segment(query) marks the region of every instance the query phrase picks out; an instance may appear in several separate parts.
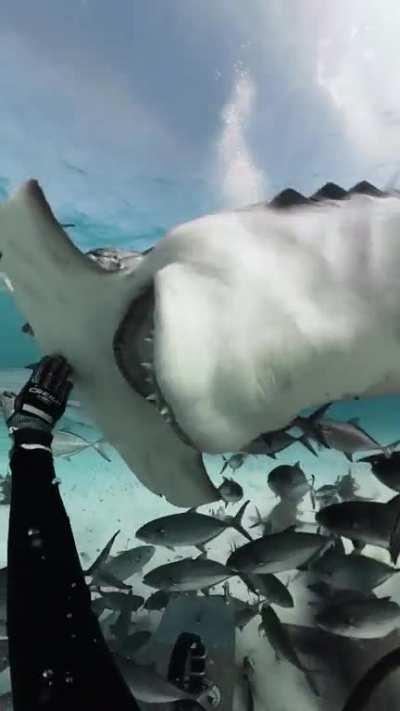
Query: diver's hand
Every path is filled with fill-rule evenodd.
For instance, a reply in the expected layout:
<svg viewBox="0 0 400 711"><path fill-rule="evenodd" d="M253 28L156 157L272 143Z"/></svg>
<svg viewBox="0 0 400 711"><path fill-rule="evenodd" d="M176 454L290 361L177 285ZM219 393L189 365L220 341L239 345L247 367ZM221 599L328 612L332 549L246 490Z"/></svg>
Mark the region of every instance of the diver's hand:
<svg viewBox="0 0 400 711"><path fill-rule="evenodd" d="M73 370L62 356L46 356L36 365L29 380L15 399L13 414L6 420L11 433L17 429L37 429L49 432L57 421L64 413L69 395L73 385L68 378Z"/></svg>

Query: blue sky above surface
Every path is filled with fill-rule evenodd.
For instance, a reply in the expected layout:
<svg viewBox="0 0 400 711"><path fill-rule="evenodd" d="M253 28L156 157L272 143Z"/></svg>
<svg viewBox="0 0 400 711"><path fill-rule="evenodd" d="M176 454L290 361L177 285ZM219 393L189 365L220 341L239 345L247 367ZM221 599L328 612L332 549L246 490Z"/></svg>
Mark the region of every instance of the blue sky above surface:
<svg viewBox="0 0 400 711"><path fill-rule="evenodd" d="M328 4L323 0L284 1L166 0L71 0L68 4L61 0L2 0L0 11L0 137L2 145L2 187L6 192L28 177L38 177L59 217L79 223L81 231L77 238L95 244L92 234L98 224L100 244L109 237L99 225L113 226L113 241L125 245L133 234L143 249L175 223L217 208L247 204L271 195L288 185L308 192L330 179L348 186L364 177L382 184L393 177L398 165L400 102L396 84L400 7L395 1L361 0Z"/></svg>

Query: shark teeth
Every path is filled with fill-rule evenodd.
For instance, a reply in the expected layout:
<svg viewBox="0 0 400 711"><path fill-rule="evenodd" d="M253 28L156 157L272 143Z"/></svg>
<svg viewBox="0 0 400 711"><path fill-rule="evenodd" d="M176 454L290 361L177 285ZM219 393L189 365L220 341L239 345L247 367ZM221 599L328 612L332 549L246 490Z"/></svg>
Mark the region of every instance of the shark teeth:
<svg viewBox="0 0 400 711"><path fill-rule="evenodd" d="M156 393L153 392L146 396L145 399L151 402L156 402L157 400L157 398Z"/></svg>
<svg viewBox="0 0 400 711"><path fill-rule="evenodd" d="M146 334L143 339L146 344L146 360L141 361L140 365L143 370L144 381L149 384L149 388L150 392L144 396L149 403L155 406L165 423L171 426L175 429L175 422L173 414L169 407L165 401L160 388L157 383L154 370L153 356L154 338L154 330L152 327ZM178 436L182 439L181 433L177 432Z"/></svg>

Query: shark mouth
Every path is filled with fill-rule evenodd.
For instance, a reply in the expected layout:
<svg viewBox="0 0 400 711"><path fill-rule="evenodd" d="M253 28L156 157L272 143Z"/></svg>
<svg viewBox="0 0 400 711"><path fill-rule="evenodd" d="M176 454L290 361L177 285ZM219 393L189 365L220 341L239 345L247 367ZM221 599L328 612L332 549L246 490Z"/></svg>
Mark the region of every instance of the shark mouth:
<svg viewBox="0 0 400 711"><path fill-rule="evenodd" d="M146 289L144 293L132 302L114 337L114 353L117 364L129 384L152 405L156 408L166 424L170 425L179 439L186 444L196 449L194 444L177 422L172 409L164 397L156 376L154 361L154 324L153 320L154 306L154 290L152 286Z"/></svg>
<svg viewBox="0 0 400 711"><path fill-rule="evenodd" d="M400 204L398 198L358 194L311 199L312 204L262 205L206 216L174 228L146 254L135 253L111 260L110 270L81 253L56 220L37 182L29 181L0 208L0 265L13 285L15 303L30 325L44 354L62 353L73 367L75 390L99 428L146 487L178 506L191 507L217 500L220 496L207 475L200 453L238 452L261 433L285 428L301 410L348 397L400 392L399 288L398 283ZM95 249L103 262L106 255Z"/></svg>

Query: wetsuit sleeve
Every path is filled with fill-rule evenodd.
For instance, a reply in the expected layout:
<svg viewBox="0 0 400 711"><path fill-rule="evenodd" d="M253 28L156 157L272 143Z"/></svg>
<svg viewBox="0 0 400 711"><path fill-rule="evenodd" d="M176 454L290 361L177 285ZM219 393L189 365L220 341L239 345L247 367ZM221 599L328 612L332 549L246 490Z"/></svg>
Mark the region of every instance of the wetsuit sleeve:
<svg viewBox="0 0 400 711"><path fill-rule="evenodd" d="M115 709L119 711L138 711L138 706L116 666L105 642L97 619L91 609L90 593L84 579L71 528L58 488L51 451L44 449L25 449L31 444L39 443L44 447L51 447L51 435L30 430L18 430L13 435L16 444L11 455L11 469L12 483L8 546L8 573L7 606L10 668L15 711L81 711Z"/></svg>

